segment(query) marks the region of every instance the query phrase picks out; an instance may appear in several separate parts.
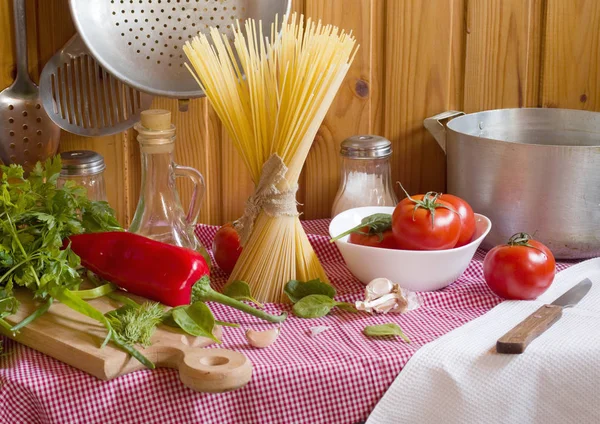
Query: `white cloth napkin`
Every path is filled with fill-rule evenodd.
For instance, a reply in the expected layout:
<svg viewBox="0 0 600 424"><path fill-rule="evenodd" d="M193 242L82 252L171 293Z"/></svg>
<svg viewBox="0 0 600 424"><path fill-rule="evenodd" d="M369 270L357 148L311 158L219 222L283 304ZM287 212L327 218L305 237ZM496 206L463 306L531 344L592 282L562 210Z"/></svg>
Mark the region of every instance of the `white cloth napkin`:
<svg viewBox="0 0 600 424"><path fill-rule="evenodd" d="M569 423L600 423L600 257L577 264L558 274L549 290L535 301L510 301L502 303L484 315L451 332L417 351L376 406L366 424L401 423L459 423L463 424L524 423L562 424ZM530 344L522 355L497 354L495 350L496 340L542 305L551 302L586 277L593 282L592 290L573 308L564 309L562 318Z"/></svg>

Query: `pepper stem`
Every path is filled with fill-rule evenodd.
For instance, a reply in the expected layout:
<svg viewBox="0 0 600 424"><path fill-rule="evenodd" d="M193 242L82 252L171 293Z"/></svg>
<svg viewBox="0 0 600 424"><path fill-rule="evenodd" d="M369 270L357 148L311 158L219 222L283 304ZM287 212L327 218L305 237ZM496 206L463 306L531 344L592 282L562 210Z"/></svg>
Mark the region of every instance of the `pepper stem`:
<svg viewBox="0 0 600 424"><path fill-rule="evenodd" d="M252 307L247 304L210 289L205 291L203 297L205 301L211 301L228 306L270 322L275 323L283 322L287 318L287 314L285 311L280 315L273 315L266 313L266 312Z"/></svg>

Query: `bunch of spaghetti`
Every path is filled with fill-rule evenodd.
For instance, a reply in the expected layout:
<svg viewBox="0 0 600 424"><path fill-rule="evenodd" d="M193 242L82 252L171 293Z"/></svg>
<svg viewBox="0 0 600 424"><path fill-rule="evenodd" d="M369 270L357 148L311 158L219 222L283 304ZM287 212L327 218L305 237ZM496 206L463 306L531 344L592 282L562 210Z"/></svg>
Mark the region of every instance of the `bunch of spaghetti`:
<svg viewBox="0 0 600 424"><path fill-rule="evenodd" d="M217 113L249 170L256 188L246 204L244 215L238 222L240 235L244 249L229 279L246 281L251 287L254 297L265 302L284 302L283 287L291 279L306 281L317 278L327 281L325 273L315 254L299 221L296 198L299 177L313 140L349 68L357 49L354 37L332 26L294 15L283 20L280 29L277 21L272 25L269 38L264 35L260 24L248 19L243 26L238 23L234 31L232 43L214 27L210 31L210 37L201 34L185 45L184 50L197 75L196 79Z"/></svg>

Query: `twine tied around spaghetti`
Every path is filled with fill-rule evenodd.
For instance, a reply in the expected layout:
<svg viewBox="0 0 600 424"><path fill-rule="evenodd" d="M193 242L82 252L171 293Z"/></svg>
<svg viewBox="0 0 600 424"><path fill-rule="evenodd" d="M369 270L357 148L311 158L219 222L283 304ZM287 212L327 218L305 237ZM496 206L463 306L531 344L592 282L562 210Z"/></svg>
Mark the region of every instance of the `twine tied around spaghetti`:
<svg viewBox="0 0 600 424"><path fill-rule="evenodd" d="M260 179L254 192L247 200L244 214L237 222L237 228L242 246L244 246L251 235L255 220L261 211L272 217L285 216L298 216L296 197L298 186L295 185L285 190L280 190L277 186L284 180L288 169L280 156L274 153L263 165Z"/></svg>

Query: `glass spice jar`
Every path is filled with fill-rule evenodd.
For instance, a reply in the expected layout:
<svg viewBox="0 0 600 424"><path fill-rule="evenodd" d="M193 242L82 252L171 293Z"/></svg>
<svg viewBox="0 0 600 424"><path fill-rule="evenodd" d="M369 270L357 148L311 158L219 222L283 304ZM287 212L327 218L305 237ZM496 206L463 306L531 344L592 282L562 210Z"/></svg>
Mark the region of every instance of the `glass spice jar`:
<svg viewBox="0 0 600 424"><path fill-rule="evenodd" d="M76 150L72 151L60 152L62 167L57 183L57 187L62 187L66 181L73 180L76 184L86 188L88 199L96 201L107 201L106 189L104 178L104 171L106 167L103 157L97 152L86 150Z"/></svg>
<svg viewBox="0 0 600 424"><path fill-rule="evenodd" d="M332 209L332 217L346 210L357 207L368 206L396 206L398 201L393 189L390 164L389 160L392 153L391 142L384 137L373 135L357 135L346 139L341 144L340 154L342 159L341 176L340 186L336 195Z"/></svg>

